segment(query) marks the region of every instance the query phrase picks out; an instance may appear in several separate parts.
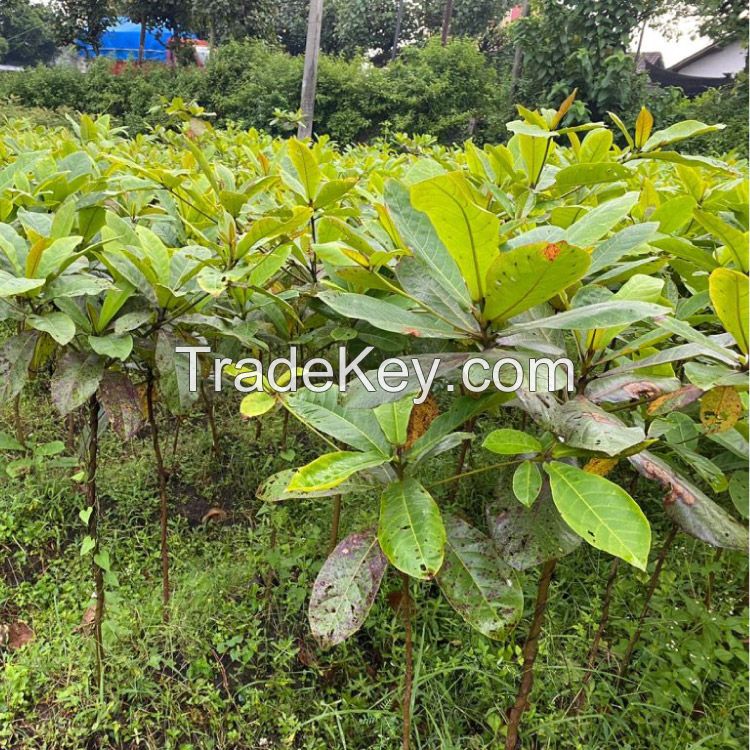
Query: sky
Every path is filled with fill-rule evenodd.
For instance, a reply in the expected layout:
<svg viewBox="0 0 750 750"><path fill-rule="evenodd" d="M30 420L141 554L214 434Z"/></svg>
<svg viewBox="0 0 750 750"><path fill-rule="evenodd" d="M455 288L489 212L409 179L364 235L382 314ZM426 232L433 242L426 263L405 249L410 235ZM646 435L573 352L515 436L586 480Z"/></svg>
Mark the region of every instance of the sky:
<svg viewBox="0 0 750 750"><path fill-rule="evenodd" d="M697 36L696 27L696 18L678 18L670 20L668 30L669 36L665 36L665 31L652 25L647 25L641 49L642 52L650 52L661 51L664 61L665 67L669 67L709 45L712 40ZM637 47L638 35L636 34L632 44L633 51Z"/></svg>

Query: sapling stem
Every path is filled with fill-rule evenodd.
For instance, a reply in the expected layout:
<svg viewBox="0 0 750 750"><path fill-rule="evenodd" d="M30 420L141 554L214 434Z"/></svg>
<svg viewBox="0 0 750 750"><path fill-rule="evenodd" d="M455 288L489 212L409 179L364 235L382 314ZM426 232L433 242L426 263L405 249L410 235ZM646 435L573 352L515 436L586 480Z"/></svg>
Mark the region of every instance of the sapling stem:
<svg viewBox="0 0 750 750"><path fill-rule="evenodd" d="M340 521L342 501L342 495L335 495L333 502L333 506L331 528L330 533L329 550L328 549L329 556L334 550L338 541Z"/></svg>
<svg viewBox="0 0 750 750"><path fill-rule="evenodd" d="M538 644L548 600L549 587L557 562L555 558L544 563L539 581L534 613L530 628L523 649L523 660L522 675L515 703L510 711L506 739L506 750L517 750L520 723L523 713L528 705L528 700L533 686L534 674L533 670L538 650Z"/></svg>
<svg viewBox="0 0 750 750"><path fill-rule="evenodd" d="M713 592L715 579L715 571L713 565L708 575L706 590L704 599L704 603L707 610L710 611L712 607ZM714 565L716 565L721 559L723 550L719 548L715 550Z"/></svg>
<svg viewBox="0 0 750 750"><path fill-rule="evenodd" d="M413 686L413 650L411 618L410 580L408 574L402 573L402 599L401 606L404 619L405 635L405 653L404 690L402 700L403 733L402 750L409 750L410 746L411 724L411 705Z"/></svg>
<svg viewBox="0 0 750 750"><path fill-rule="evenodd" d="M88 401L89 415L88 425L89 429L86 456L86 484L85 489L87 506L90 510L87 529L89 537L94 540L94 547L92 551L92 569L95 585L96 601L93 625L95 648L96 679L100 694L103 694L103 677L104 655L102 632L105 599L103 571L96 561L99 551L99 544L98 525L100 510L96 481L98 454L98 427L99 405L97 395L93 394Z"/></svg>
<svg viewBox="0 0 750 750"><path fill-rule="evenodd" d="M598 627L590 646L586 661L586 668L582 678L582 684L571 704L570 709L573 714L578 714L586 705L586 687L591 679L598 654L600 643L608 625L609 611L619 566L619 558L613 557L611 564L609 574L602 600L602 605L600 619Z"/></svg>
<svg viewBox="0 0 750 750"><path fill-rule="evenodd" d="M618 687L627 675L629 670L634 649L640 637L644 622L649 610L651 600L658 584L659 578L667 555L677 534L678 527L673 524L658 555L653 572L650 579L642 609L635 629L629 640L619 669L617 682Z"/></svg>
<svg viewBox="0 0 750 750"><path fill-rule="evenodd" d="M201 394L206 410L206 414L209 424L212 440L212 446L214 457L218 460L221 454L219 433L216 425L214 405L212 400L206 391L204 384L201 382Z"/></svg>
<svg viewBox="0 0 750 750"><path fill-rule="evenodd" d="M166 474L159 439L158 426L155 414L153 398L154 388L153 372L149 369L147 384L147 409L152 438L153 450L156 463L160 502L160 543L161 551L163 619L166 624L169 618L170 583L169 578L170 570L168 540L168 500Z"/></svg>

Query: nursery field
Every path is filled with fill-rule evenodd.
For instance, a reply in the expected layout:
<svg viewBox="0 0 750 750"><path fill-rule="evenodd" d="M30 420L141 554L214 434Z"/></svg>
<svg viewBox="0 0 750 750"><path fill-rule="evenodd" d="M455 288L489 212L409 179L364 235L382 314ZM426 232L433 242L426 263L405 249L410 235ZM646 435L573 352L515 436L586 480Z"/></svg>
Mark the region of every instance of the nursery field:
<svg viewBox="0 0 750 750"><path fill-rule="evenodd" d="M0 747L67 749L418 748L422 749L739 748L747 747L748 287L748 163L691 155L691 142L722 127L690 120L661 129L645 108L634 122L565 123L572 96L556 110L519 110L506 145L443 147L427 136L400 136L347 148L213 125L201 107L175 99L165 112L171 124L131 137L105 117L71 117L66 127L44 127L18 116L0 124Z"/></svg>

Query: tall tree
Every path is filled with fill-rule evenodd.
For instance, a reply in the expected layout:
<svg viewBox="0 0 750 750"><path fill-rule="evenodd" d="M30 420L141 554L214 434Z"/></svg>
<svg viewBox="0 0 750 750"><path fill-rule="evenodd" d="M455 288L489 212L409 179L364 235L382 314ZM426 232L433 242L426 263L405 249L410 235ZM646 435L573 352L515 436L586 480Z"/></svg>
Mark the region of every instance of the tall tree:
<svg viewBox="0 0 750 750"><path fill-rule="evenodd" d="M0 60L11 64L25 66L51 62L57 53L54 29L54 17L48 8L38 5L31 5L29 0L3 0L0 4Z"/></svg>
<svg viewBox="0 0 750 750"><path fill-rule="evenodd" d="M53 7L56 17L57 32L59 41L64 44L89 45L97 55L101 47L101 38L105 31L117 22L117 11L113 3L109 0L55 0Z"/></svg>

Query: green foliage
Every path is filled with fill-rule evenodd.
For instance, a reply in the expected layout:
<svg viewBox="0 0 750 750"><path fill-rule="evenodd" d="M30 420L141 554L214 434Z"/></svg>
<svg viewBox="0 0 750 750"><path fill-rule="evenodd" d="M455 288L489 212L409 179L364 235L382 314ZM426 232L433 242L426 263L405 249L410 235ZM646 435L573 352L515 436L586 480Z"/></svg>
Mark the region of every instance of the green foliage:
<svg viewBox="0 0 750 750"><path fill-rule="evenodd" d="M6 0L0 7L0 62L23 66L30 66L52 62L56 52L52 15L45 6L33 5L27 0Z"/></svg>

